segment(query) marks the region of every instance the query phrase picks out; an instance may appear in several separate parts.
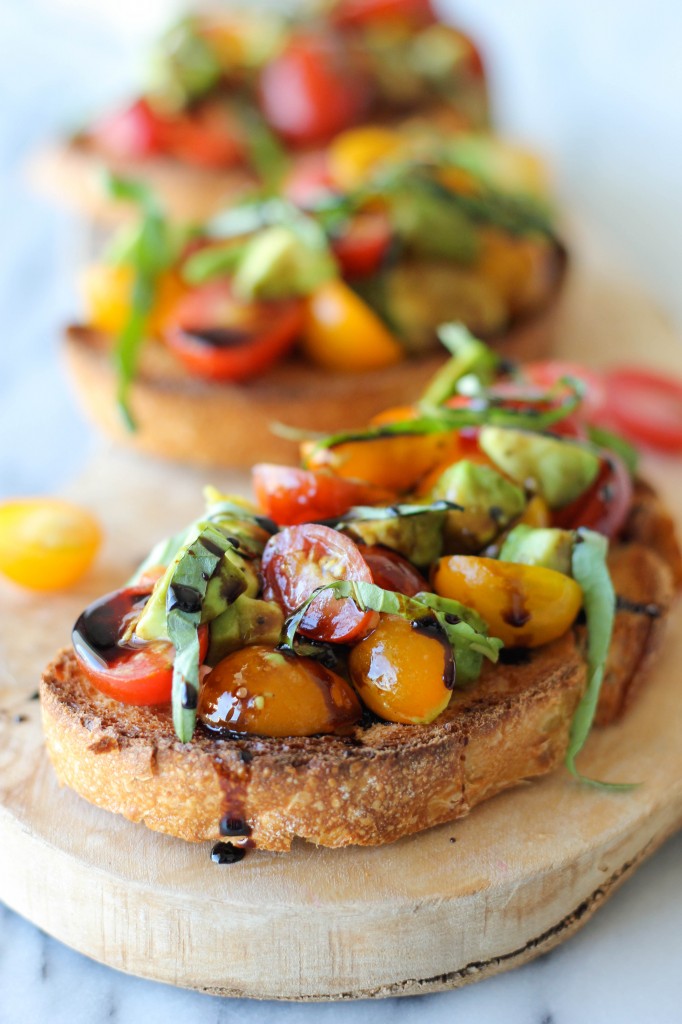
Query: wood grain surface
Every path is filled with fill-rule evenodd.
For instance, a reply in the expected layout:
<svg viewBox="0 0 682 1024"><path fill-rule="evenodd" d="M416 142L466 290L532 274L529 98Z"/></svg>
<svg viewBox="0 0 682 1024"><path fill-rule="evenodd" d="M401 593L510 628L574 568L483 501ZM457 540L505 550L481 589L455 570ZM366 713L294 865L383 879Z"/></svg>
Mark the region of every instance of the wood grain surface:
<svg viewBox="0 0 682 1024"><path fill-rule="evenodd" d="M291 854L252 853L239 864L221 868L210 861L210 845L190 845L146 830L91 806L57 785L43 750L35 692L41 670L55 649L68 641L70 625L86 601L120 584L153 541L181 525L199 509L203 475L102 447L70 495L97 510L107 531L108 542L95 570L75 591L49 598L29 595L4 584L0 589L0 899L51 934L92 957L124 971L214 993L285 999L337 999L417 993L452 988L525 962L571 935L682 820L682 608L675 608L666 645L641 700L621 725L593 734L582 758L582 770L597 778L642 783L634 792L614 794L579 786L563 772L499 796L459 821L378 849L322 850L300 843ZM599 364L636 359L664 367L682 367L682 350L672 331L634 287L605 278L594 263L574 273L562 331L561 354ZM673 507L682 509L681 463L651 460L645 470ZM213 478L219 486L247 488L246 477L219 473Z"/></svg>

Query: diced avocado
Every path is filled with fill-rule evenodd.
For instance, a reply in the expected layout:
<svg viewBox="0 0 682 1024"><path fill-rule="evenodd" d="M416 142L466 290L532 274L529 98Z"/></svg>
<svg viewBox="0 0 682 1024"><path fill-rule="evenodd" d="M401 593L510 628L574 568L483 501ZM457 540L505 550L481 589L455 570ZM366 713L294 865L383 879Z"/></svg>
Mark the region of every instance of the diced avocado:
<svg viewBox="0 0 682 1024"><path fill-rule="evenodd" d="M234 291L243 300L262 299L278 299L292 296L309 294L322 283L336 276L336 265L324 242L323 235L319 245L291 227L283 225L275 225L263 229L253 236L246 245L242 259L234 278Z"/></svg>
<svg viewBox="0 0 682 1024"><path fill-rule="evenodd" d="M575 537L572 531L550 528L535 528L525 525L519 525L509 533L499 553L499 560L514 563L539 566L555 570L568 576L572 575L572 556Z"/></svg>
<svg viewBox="0 0 682 1024"><path fill-rule="evenodd" d="M209 647L206 661L212 667L233 651L245 646L256 644L277 645L285 617L281 609L275 602L254 599L244 594L212 621L209 630Z"/></svg>
<svg viewBox="0 0 682 1024"><path fill-rule="evenodd" d="M524 491L490 467L463 460L449 467L436 482L429 496L431 500L445 499L462 506L462 511L453 510L447 513L444 537L444 549L447 554L478 552L496 536L506 526L523 512L526 502Z"/></svg>
<svg viewBox="0 0 682 1024"><path fill-rule="evenodd" d="M494 463L507 475L530 489L535 489L553 509L572 502L589 488L599 473L600 461L597 455L580 445L553 437L516 429L491 426L485 426L479 434L479 445Z"/></svg>
<svg viewBox="0 0 682 1024"><path fill-rule="evenodd" d="M383 545L403 555L417 566L426 566L440 557L443 547L443 534L446 516L445 511L428 511L423 514L398 516L373 520L365 519L345 524L344 529L355 539L368 545Z"/></svg>
<svg viewBox="0 0 682 1024"><path fill-rule="evenodd" d="M398 233L404 243L415 256L441 258L469 266L475 261L479 250L478 236L470 220L455 201L448 189L427 177L415 176L389 194L393 222Z"/></svg>

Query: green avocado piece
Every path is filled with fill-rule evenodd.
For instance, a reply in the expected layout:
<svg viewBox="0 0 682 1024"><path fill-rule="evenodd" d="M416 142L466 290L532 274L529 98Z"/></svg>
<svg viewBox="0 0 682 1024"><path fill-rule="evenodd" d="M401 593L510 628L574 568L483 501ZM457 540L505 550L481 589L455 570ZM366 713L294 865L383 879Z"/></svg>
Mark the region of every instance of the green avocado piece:
<svg viewBox="0 0 682 1024"><path fill-rule="evenodd" d="M209 647L206 660L209 665L213 666L233 651L245 646L256 644L266 644L275 646L279 640L284 621L284 615L281 608L274 602L256 599L243 594L209 624Z"/></svg>
<svg viewBox="0 0 682 1024"><path fill-rule="evenodd" d="M446 499L462 506L462 511L454 510L447 513L444 536L444 549L447 554L478 552L523 512L526 502L524 491L488 466L476 464L468 460L462 460L449 467L436 482L429 496L430 500Z"/></svg>
<svg viewBox="0 0 682 1024"><path fill-rule="evenodd" d="M568 576L572 576L572 556L575 537L573 531L551 528L534 528L523 524L513 528L505 540L499 554L499 560L515 563L540 566L557 571Z"/></svg>
<svg viewBox="0 0 682 1024"><path fill-rule="evenodd" d="M366 519L345 523L344 530L355 540L368 545L383 545L403 555L417 566L426 566L440 557L443 549L443 535L446 517L446 511L428 511L423 514L397 516L388 518Z"/></svg>
<svg viewBox="0 0 682 1024"><path fill-rule="evenodd" d="M234 289L237 296L245 300L262 299L276 299L309 294L324 282L337 276L336 265L321 235L319 243L291 227L283 225L275 225L262 229L248 241L234 279Z"/></svg>
<svg viewBox="0 0 682 1024"><path fill-rule="evenodd" d="M393 222L398 234L407 248L416 256L430 258L440 258L469 266L475 261L479 251L479 242L475 227L453 198L449 190L430 177L414 175L408 182L396 187L389 195Z"/></svg>
<svg viewBox="0 0 682 1024"><path fill-rule="evenodd" d="M557 508L570 503L586 491L596 479L600 468L599 456L580 445L553 437L516 429L491 426L486 426L479 432L479 446L503 472L524 486L535 489L547 502L551 508Z"/></svg>

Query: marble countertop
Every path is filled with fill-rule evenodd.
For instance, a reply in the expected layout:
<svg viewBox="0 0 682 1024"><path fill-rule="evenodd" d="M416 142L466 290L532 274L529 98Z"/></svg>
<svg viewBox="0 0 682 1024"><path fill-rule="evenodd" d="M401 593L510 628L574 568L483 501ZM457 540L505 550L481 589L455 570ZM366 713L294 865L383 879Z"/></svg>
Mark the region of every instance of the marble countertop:
<svg viewBox="0 0 682 1024"><path fill-rule="evenodd" d="M625 267L635 272L682 327L682 297L678 279L682 258L682 203L678 181L682 158L681 74L677 43L682 36L682 10L676 0L649 0L644 20L642 0L621 0L616 18L613 5L571 0L460 0L451 6L486 39L495 66L498 103L503 121L514 133L537 139L554 160L563 197L598 226ZM30 192L22 170L28 153L53 133L131 82L141 40L166 3L104 5L75 0L26 0L21 4L0 4L0 210L4 244L0 248L0 302L5 330L0 352L0 496L55 491L75 475L96 448L96 440L71 403L57 355L57 328L76 307L72 278L75 223ZM102 1024L107 1021L242 1021L359 1021L369 1012L375 1021L411 1020L565 1024L580 1020L601 1024L629 1021L682 1022L682 973L679 968L682 927L682 837L671 840L628 881L582 931L560 948L524 968L454 993L365 1004L296 1005L216 999L121 975L74 953L0 905L0 1024L17 1024L37 1019L55 1024Z"/></svg>

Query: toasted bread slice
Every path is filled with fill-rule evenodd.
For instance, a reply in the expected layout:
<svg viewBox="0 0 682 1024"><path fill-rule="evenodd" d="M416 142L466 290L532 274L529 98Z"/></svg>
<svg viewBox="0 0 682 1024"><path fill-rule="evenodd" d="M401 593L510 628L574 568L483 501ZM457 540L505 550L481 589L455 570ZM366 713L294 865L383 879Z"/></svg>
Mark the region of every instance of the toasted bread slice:
<svg viewBox="0 0 682 1024"><path fill-rule="evenodd" d="M249 821L253 844L264 849L287 850L296 835L325 846L382 844L464 815L478 803L515 784L558 768L565 756L571 719L583 692L586 676L580 627L554 643L530 652L519 664L487 665L475 687L454 693L449 707L429 726L365 723L347 737L323 736L282 740L256 737L217 738L200 728L191 744L181 745L175 737L169 709L128 707L103 696L86 681L72 652L62 651L44 673L41 694L46 743L59 779L91 802L155 829L193 842L218 838L220 821L227 816ZM673 594L671 574L658 556L638 544L614 548L610 563L618 589L632 601L657 606L656 617L630 609L619 612L599 717L603 725L620 715L638 689Z"/></svg>
<svg viewBox="0 0 682 1024"><path fill-rule="evenodd" d="M366 425L372 416L388 407L411 404L443 362L445 353L409 360L384 369L360 373L332 373L297 358L290 358L256 378L239 384L210 381L190 376L162 344L154 341L144 346L136 379L132 384L131 405L138 429L133 434L124 426L115 401L116 383L111 356L112 338L89 327L73 326L65 334L65 353L76 391L87 415L110 436L149 454L199 464L219 466L251 466L254 461L291 461L297 457L297 445L273 433L272 423L281 423L323 433ZM516 322L493 344L505 357L515 360L532 360L547 354L557 317L564 270L544 307Z"/></svg>

